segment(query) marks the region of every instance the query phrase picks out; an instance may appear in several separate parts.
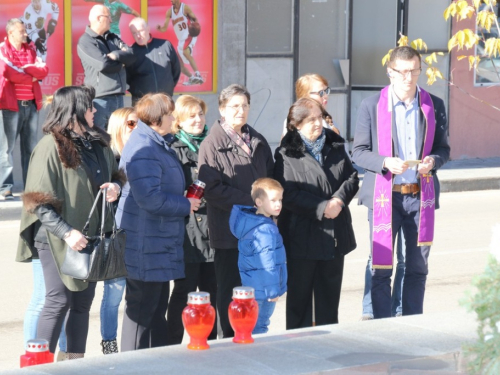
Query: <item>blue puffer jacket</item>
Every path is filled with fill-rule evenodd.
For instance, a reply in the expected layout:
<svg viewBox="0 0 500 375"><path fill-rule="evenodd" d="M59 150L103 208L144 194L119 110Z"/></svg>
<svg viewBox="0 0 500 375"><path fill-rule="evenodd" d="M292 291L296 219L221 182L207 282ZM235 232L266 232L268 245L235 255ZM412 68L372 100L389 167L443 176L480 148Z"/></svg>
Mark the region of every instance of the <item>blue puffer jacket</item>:
<svg viewBox="0 0 500 375"><path fill-rule="evenodd" d="M190 204L188 199L184 197L185 180L182 168L175 153L168 145L164 138L148 126L139 121L123 150L119 166L126 172L128 181L123 188L116 216L118 226L127 232L125 259L129 278L149 282L163 282L184 277L183 245L185 224L184 219L190 212Z"/></svg>
<svg viewBox="0 0 500 375"><path fill-rule="evenodd" d="M234 236L238 238L238 244L239 254L238 265L243 286L249 286L255 289L256 300L265 300L275 298L284 294L287 289L286 255L282 238L276 225L271 218L256 213L256 208L246 206L234 205L230 217L230 229Z"/></svg>

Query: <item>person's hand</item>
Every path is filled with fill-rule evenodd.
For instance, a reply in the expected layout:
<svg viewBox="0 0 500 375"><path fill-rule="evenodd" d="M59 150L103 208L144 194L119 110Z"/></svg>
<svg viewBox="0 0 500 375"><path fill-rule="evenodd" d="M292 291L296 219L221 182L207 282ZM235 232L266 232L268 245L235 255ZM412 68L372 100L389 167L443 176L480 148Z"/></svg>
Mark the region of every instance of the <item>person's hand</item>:
<svg viewBox="0 0 500 375"><path fill-rule="evenodd" d="M423 175L424 174L428 174L432 168L434 168L435 163L434 158L433 158L430 156L426 156L418 166L418 172Z"/></svg>
<svg viewBox="0 0 500 375"><path fill-rule="evenodd" d="M271 299L269 297L268 302L277 302L279 299L279 297L278 297Z"/></svg>
<svg viewBox="0 0 500 375"><path fill-rule="evenodd" d="M384 162L384 163L383 167L387 169L394 174L398 175L404 173L408 168L408 164L405 163L402 159L394 157L387 157Z"/></svg>
<svg viewBox="0 0 500 375"><path fill-rule="evenodd" d="M38 51L42 54L44 54L46 52L46 48L44 44L46 39L38 38L35 43L35 46Z"/></svg>
<svg viewBox="0 0 500 375"><path fill-rule="evenodd" d="M324 216L329 219L333 219L337 217L341 211L343 207L343 204L341 200L335 197L328 201L328 202L324 212Z"/></svg>
<svg viewBox="0 0 500 375"><path fill-rule="evenodd" d="M104 184L99 187L102 189L107 188L106 197L106 201L109 202L113 202L117 200L120 193L121 189L119 185L115 183L110 182Z"/></svg>
<svg viewBox="0 0 500 375"><path fill-rule="evenodd" d="M108 53L107 56L108 57L113 60L115 61L117 60L117 56L116 55L112 53Z"/></svg>
<svg viewBox="0 0 500 375"><path fill-rule="evenodd" d="M73 229L72 228L69 235L64 239L65 241L71 248L72 249L76 251L80 251L84 249L87 245L88 241L85 237L80 231Z"/></svg>
<svg viewBox="0 0 500 375"><path fill-rule="evenodd" d="M188 198L189 202L190 200L191 208L191 213L198 210L201 204L201 200L196 198Z"/></svg>

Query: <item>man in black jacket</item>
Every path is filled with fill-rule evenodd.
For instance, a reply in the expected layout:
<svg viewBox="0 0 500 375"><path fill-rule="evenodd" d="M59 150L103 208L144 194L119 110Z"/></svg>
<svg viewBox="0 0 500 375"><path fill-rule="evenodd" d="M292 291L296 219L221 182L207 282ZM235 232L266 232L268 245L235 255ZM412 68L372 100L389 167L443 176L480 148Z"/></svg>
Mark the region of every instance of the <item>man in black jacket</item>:
<svg viewBox="0 0 500 375"><path fill-rule="evenodd" d="M171 43L166 40L154 38L150 35L150 28L144 19L137 17L132 20L129 25L130 30L134 38L135 42L131 47L136 60L133 64L127 67L127 82L130 86L129 90L132 95L133 104L134 103L148 93L152 92L156 93L163 92L171 96L180 77L181 69L177 55Z"/></svg>
<svg viewBox="0 0 500 375"><path fill-rule="evenodd" d="M103 5L95 5L91 10L89 16L90 26L86 27L85 33L80 37L77 48L78 55L81 60L85 75L85 84L94 87L96 91L96 97L93 104L96 109L94 117L94 123L103 128L107 128L107 123L112 112L124 106L123 99L126 89L126 74L124 66L132 63L136 59L130 49L117 35L110 32L111 17L109 9Z"/></svg>

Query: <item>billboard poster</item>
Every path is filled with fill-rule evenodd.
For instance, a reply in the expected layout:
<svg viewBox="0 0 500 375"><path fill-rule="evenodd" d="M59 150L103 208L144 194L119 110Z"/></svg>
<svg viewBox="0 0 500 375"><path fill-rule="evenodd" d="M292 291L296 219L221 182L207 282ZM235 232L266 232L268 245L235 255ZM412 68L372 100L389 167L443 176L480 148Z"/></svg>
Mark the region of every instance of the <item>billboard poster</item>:
<svg viewBox="0 0 500 375"><path fill-rule="evenodd" d="M92 7L97 4L102 4L106 6L110 9L111 17L111 27L110 31L120 35L121 39L129 45L133 44L134 40L128 28L128 24L132 19L140 14L141 4L141 0L71 0L71 7L72 61L72 82L76 85L80 85L84 83L84 71L77 53L77 44L80 37L85 31L86 27L89 23L88 19L89 13Z"/></svg>
<svg viewBox="0 0 500 375"><path fill-rule="evenodd" d="M49 69L49 75L42 81L41 85L43 94L50 95L58 88L65 84L65 64L64 41L64 0L1 0L0 5L0 40L3 41L6 36L5 26L8 20L12 18L20 18L25 24L27 33L30 38L35 43L38 57L47 63Z"/></svg>
<svg viewBox="0 0 500 375"><path fill-rule="evenodd" d="M216 92L215 69L216 65L215 54L216 49L215 40L216 16L215 11L216 0L148 0L148 23L151 29L151 33L154 37L169 40L173 45L182 63L182 71L180 79L175 89L175 93L200 92ZM192 24L193 17L199 23L199 35L195 37L189 34L196 34L191 30L197 26Z"/></svg>

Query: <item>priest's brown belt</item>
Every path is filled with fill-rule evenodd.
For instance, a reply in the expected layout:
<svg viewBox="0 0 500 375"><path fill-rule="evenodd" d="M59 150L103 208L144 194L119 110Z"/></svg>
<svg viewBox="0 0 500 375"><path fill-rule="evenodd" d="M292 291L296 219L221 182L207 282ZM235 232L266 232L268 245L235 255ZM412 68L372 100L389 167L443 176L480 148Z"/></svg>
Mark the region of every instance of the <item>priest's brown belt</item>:
<svg viewBox="0 0 500 375"><path fill-rule="evenodd" d="M393 185L393 187L392 191L400 193L404 195L411 194L417 194L420 190L419 184L417 183L413 183L409 184L397 184Z"/></svg>

